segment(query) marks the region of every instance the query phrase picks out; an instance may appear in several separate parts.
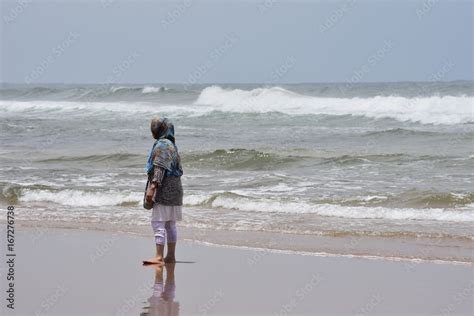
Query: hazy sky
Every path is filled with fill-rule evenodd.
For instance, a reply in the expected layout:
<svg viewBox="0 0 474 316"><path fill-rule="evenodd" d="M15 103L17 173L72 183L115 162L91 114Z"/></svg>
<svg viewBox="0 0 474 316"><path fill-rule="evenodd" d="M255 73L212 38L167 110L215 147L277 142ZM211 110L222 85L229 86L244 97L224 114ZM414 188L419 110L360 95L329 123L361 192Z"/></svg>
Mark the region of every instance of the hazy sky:
<svg viewBox="0 0 474 316"><path fill-rule="evenodd" d="M423 0L372 1L362 0L328 1L287 1L269 0L247 1L200 1L194 0L160 1L86 0L78 1L2 0L1 47L1 81L24 83L161 83L258 82L273 83L367 81L416 81L473 79L473 1Z"/></svg>

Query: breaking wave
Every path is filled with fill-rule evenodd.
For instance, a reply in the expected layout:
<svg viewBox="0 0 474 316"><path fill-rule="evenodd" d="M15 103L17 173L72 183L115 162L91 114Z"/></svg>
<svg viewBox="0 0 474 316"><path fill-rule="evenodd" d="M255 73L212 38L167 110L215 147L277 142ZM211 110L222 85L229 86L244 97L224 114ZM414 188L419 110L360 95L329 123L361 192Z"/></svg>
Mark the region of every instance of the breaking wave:
<svg viewBox="0 0 474 316"><path fill-rule="evenodd" d="M281 199L269 197L253 197L230 192L218 192L206 194L185 194L184 205L190 207L201 207L211 209L221 209L248 212L271 212L295 214L314 214L322 216L361 219L414 220L424 220L454 222L474 222L474 193L456 193L407 191L399 196L391 197L380 196L364 197L342 200L301 200ZM64 189L41 185L6 185L2 188L0 200L9 203L20 203L26 206L33 206L39 203L52 203L64 206L89 207L111 207L115 206L130 207L139 207L144 193L133 191L81 189Z"/></svg>
<svg viewBox="0 0 474 316"><path fill-rule="evenodd" d="M310 213L322 216L347 218L362 219L414 220L428 220L454 222L474 222L474 212L471 210L449 210L442 208L429 208L425 209L407 208L394 208L378 207L356 206L347 206L335 204L320 204L304 202L288 201L280 201L272 199L257 199L236 194L229 192L223 192L210 195L190 195L185 198L185 204L192 206L204 206L214 208L229 209L241 211L256 212L272 212L287 213L306 214Z"/></svg>
<svg viewBox="0 0 474 316"><path fill-rule="evenodd" d="M49 202L65 206L88 207L115 206L138 206L143 194L136 192L121 192L116 190L100 191L69 189L60 189L42 185L23 186L17 185L12 186L5 186L2 191L1 199L10 203L16 203L20 202L29 204L36 203Z"/></svg>
<svg viewBox="0 0 474 316"><path fill-rule="evenodd" d="M17 89L1 89L0 108L13 112L34 111L47 113L52 111L123 112L138 114L160 112L172 115L189 115L196 116L224 113L250 114L257 113L279 113L292 116L297 115L320 115L342 117L351 116L372 119L391 119L403 122L415 122L423 124L436 124L454 125L474 122L474 97L470 95L430 95L404 96L390 95L345 97L302 94L279 87L257 88L250 90L224 88L217 86L210 86L196 92L161 86L99 86L89 87L74 87L68 88L40 87ZM398 134L411 133L400 128L391 132Z"/></svg>
<svg viewBox="0 0 474 316"><path fill-rule="evenodd" d="M279 87L259 88L251 90L231 89L224 89L218 86L212 86L204 89L194 104L214 106L216 110L227 112L239 112L243 113L250 112L260 113L273 112L279 112L291 115L302 115L306 114L323 115L346 115L363 116L376 119L391 118L400 121L418 122L424 124L458 124L474 122L473 114L474 108L474 98L466 96L435 96L410 98L397 96L380 96L365 98L358 97L350 98L339 98L319 97L303 95Z"/></svg>

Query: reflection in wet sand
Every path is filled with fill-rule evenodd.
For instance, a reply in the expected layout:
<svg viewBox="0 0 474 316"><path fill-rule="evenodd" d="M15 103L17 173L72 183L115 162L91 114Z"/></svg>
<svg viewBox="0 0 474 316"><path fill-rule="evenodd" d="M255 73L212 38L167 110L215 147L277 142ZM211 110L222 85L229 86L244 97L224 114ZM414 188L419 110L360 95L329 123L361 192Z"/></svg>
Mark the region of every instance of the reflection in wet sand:
<svg viewBox="0 0 474 316"><path fill-rule="evenodd" d="M169 263L164 266L156 266L155 279L152 296L148 300L149 306L145 307L143 312L140 313L140 316L173 316L179 315L179 302L175 301L175 295L176 287L174 270L175 272L175 263ZM166 269L166 278L164 283L163 281L163 270Z"/></svg>

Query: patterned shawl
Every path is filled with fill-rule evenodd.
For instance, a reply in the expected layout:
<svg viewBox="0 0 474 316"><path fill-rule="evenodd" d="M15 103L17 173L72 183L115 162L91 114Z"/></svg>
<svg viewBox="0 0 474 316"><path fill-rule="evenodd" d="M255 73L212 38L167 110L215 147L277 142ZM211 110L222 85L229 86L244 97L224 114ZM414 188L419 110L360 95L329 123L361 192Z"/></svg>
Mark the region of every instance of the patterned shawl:
<svg viewBox="0 0 474 316"><path fill-rule="evenodd" d="M180 160L178 149L175 144L174 127L172 123L167 119L163 118L158 130L157 139L153 145L149 153L145 170L149 176L153 171L153 167L156 166L160 167L166 170L166 176L175 176L177 177L182 176L183 172Z"/></svg>

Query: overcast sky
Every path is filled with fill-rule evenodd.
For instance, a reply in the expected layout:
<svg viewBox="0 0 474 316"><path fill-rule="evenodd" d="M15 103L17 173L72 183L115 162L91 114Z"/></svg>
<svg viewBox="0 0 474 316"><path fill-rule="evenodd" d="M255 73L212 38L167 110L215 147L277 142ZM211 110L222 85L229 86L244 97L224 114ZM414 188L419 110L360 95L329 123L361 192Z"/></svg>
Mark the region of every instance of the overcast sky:
<svg viewBox="0 0 474 316"><path fill-rule="evenodd" d="M191 83L256 82L275 83L360 81L365 82L392 81L473 80L473 1L426 0L422 1L395 0L299 1L260 0L254 1L200 1L194 0L160 1L84 0L80 1L2 0L1 47L1 81L23 83Z"/></svg>

